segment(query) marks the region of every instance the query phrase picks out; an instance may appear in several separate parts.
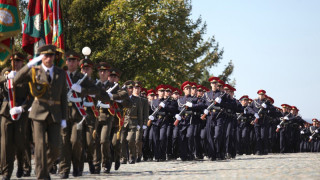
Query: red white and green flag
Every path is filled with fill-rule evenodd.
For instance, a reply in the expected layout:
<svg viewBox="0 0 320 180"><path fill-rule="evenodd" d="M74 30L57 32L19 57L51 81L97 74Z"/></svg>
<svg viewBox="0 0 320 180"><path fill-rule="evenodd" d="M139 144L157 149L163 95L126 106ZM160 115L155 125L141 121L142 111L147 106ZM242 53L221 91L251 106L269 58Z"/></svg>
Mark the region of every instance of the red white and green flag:
<svg viewBox="0 0 320 180"><path fill-rule="evenodd" d="M62 30L62 16L60 6L60 0L29 0L28 11L25 18L24 25L22 45L23 49L28 53L32 55L36 55L39 53L35 52L39 46L46 44L51 44L56 45L57 49L62 53L64 53L63 28ZM64 63L62 59L60 63Z"/></svg>
<svg viewBox="0 0 320 180"><path fill-rule="evenodd" d="M18 6L20 1L16 0L0 0L0 65L6 64L5 63L7 59L9 59L12 53L12 43L10 39L10 38L15 36L19 34L21 31L21 26L20 15Z"/></svg>

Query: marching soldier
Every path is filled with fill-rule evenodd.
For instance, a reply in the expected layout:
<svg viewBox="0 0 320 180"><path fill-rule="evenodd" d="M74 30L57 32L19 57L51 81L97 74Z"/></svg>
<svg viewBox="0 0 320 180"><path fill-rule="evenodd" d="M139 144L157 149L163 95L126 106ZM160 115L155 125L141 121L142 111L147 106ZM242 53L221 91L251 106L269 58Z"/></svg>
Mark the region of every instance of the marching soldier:
<svg viewBox="0 0 320 180"><path fill-rule="evenodd" d="M266 96L265 97L266 91L264 90L260 90L256 93L258 94L258 99L254 100L251 104L248 109L250 114L254 114L255 118L254 122L254 127L256 139L256 146L257 152L255 152L259 155L263 155L268 153L267 150L267 134L268 120L268 116L270 112L273 112L273 106L269 103L271 102L267 101Z"/></svg>
<svg viewBox="0 0 320 180"><path fill-rule="evenodd" d="M99 116L99 112L96 106L95 107L96 101L96 95L87 95L89 96L83 98L83 105L87 115L83 124L83 144L84 144L83 148L86 152L82 153L86 155L86 159L88 163L89 167L90 174L94 174L95 170L95 168L93 164L93 159L96 145L92 135L94 130L96 121ZM91 83L95 84L95 81L92 76L94 63L89 59L82 59L80 63L81 72L82 74L86 74L87 72L88 78L88 80L92 82ZM82 161L80 167L81 165L80 171L84 170L83 169L83 165Z"/></svg>
<svg viewBox="0 0 320 180"><path fill-rule="evenodd" d="M10 93L14 93L8 89L10 83L11 82L7 81L8 73L12 70L6 67L2 72L0 77L1 87L1 93L3 101L0 112L1 118L1 160L3 175L3 179L10 179L13 169L14 161L16 155L17 159L18 169L16 174L17 178L21 178L23 174L23 167L24 163L25 149L30 148L28 143L26 143L30 140L25 138L27 124L28 120L27 113L32 101L31 100L29 88L28 84L26 82L19 84L15 84L15 98L10 97ZM11 59L13 61L14 69L13 73L18 72L23 66L25 58L21 53L15 53ZM15 99L15 107L13 107L12 104Z"/></svg>
<svg viewBox="0 0 320 180"><path fill-rule="evenodd" d="M34 99L29 116L33 122L35 148L34 156L35 154L35 170L37 179L51 179L48 171L51 167L53 163L59 156L60 142L60 134L61 128L66 128L67 108L67 96L66 75L63 70L53 65L55 57L56 46L52 45L46 45L39 48L38 51L42 56L33 59L18 72L14 79L14 84L19 84L25 82L29 82L31 93L34 97ZM42 64L40 66L32 67L35 65L42 60Z"/></svg>
<svg viewBox="0 0 320 180"><path fill-rule="evenodd" d="M73 177L82 176L81 165L82 161L83 145L83 136L82 129L78 127L81 126L86 116L86 113L81 103L83 98L90 94L91 95L95 95L100 92L98 88L84 76L81 72L77 71L79 64L80 57L77 52L72 51L66 52L66 62L68 69L66 72L66 80L69 91L68 92L68 116L67 127L62 130L62 152L60 157L59 172L62 179L68 178L71 166L71 161L73 166Z"/></svg>
<svg viewBox="0 0 320 180"><path fill-rule="evenodd" d="M149 114L149 108L147 99L141 96L140 97L141 87L141 82L137 81L135 81L135 85L133 89L133 95L140 98L142 105L142 110L143 114L142 119L143 120L142 127L138 126L137 125L136 140L136 149L137 153L136 158L137 156L136 162L141 162L142 154L142 146L143 132L146 128L147 121Z"/></svg>
<svg viewBox="0 0 320 180"><path fill-rule="evenodd" d="M129 164L135 164L136 158L136 147L135 143L137 127L139 126L142 127L143 120L142 103L140 99L140 98L133 96L133 88L135 83L131 80L130 80L125 83L128 93L129 96L132 102L132 107L125 110L124 124L121 130L121 135L122 155L122 164L126 164L129 158ZM129 157L128 159L127 151L127 143L128 145Z"/></svg>
<svg viewBox="0 0 320 180"><path fill-rule="evenodd" d="M222 93L219 89L218 83L219 79L218 77L210 77L209 80L212 90L208 92L205 94L205 98L207 106L213 105L217 108L206 109L204 110L204 114L208 116L206 126L207 130L208 150L208 154L209 158L213 161L222 159L226 158L225 157L223 150L224 146L222 141L223 139L223 128L225 124L225 115L222 111L222 108L226 108L227 106L226 93Z"/></svg>
<svg viewBox="0 0 320 180"><path fill-rule="evenodd" d="M143 157L144 161L152 160L153 158L154 152L153 154L152 143L153 143L152 138L152 128L149 124L144 132L143 139ZM156 92L152 89L148 90L147 93L148 107L149 111L148 114L150 115L152 114L151 103L154 99Z"/></svg>

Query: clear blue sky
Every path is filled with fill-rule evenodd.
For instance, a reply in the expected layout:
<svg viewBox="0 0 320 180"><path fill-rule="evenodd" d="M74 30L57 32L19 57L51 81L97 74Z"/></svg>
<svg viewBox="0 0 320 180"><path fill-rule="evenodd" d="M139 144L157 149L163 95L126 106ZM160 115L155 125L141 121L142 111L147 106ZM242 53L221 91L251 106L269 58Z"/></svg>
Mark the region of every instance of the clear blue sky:
<svg viewBox="0 0 320 180"><path fill-rule="evenodd" d="M215 74L219 74L228 61L232 60L235 66L235 70L231 78L236 78L236 97L238 98L245 94L249 95L252 98L257 98L257 89L265 89L268 95L275 99L275 105L279 106L284 103L297 106L300 110L300 113L304 119L320 118L320 80L320 0L270 0L266 1L248 0L192 0L192 18L196 20L200 15L207 25L207 31L206 38L214 36L224 50L223 61L216 67L212 68L211 73Z"/></svg>

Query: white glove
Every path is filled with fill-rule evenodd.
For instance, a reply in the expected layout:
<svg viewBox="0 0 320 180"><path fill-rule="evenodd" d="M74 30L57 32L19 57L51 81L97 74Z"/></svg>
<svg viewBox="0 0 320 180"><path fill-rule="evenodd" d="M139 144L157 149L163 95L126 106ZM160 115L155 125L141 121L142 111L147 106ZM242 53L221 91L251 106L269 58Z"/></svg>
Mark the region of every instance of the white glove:
<svg viewBox="0 0 320 180"><path fill-rule="evenodd" d="M67 124L65 119L64 118L61 122L61 126L63 129L67 127Z"/></svg>
<svg viewBox="0 0 320 180"><path fill-rule="evenodd" d="M154 116L151 115L147 118L149 118L149 120L153 121L155 119Z"/></svg>
<svg viewBox="0 0 320 180"><path fill-rule="evenodd" d="M215 100L216 102L220 104L222 100L220 97L217 97Z"/></svg>
<svg viewBox="0 0 320 180"><path fill-rule="evenodd" d="M287 120L288 120L290 119L286 116L282 119Z"/></svg>
<svg viewBox="0 0 320 180"><path fill-rule="evenodd" d="M113 94L109 92L108 93L108 94L111 100L113 100Z"/></svg>
<svg viewBox="0 0 320 180"><path fill-rule="evenodd" d="M28 110L28 112L31 112L32 108L31 106Z"/></svg>
<svg viewBox="0 0 320 180"><path fill-rule="evenodd" d="M176 114L175 117L179 122L181 120L181 116L178 114Z"/></svg>
<svg viewBox="0 0 320 180"><path fill-rule="evenodd" d="M158 105L162 108L165 108L165 103L162 102Z"/></svg>
<svg viewBox="0 0 320 180"><path fill-rule="evenodd" d="M209 113L209 112L206 108L204 111L204 114L208 115Z"/></svg>
<svg viewBox="0 0 320 180"><path fill-rule="evenodd" d="M302 131L299 133L304 134L304 131Z"/></svg>
<svg viewBox="0 0 320 180"><path fill-rule="evenodd" d="M32 59L32 60L27 63L27 66L30 68L35 65L39 62L41 61L44 56L45 55L41 55L37 57Z"/></svg>
<svg viewBox="0 0 320 180"><path fill-rule="evenodd" d="M11 109L10 110L10 114L12 115L19 114L23 112L23 108L20 106L16 107L18 106L14 107Z"/></svg>
<svg viewBox="0 0 320 180"><path fill-rule="evenodd" d="M140 130L141 127L139 126L141 125L137 125L137 130Z"/></svg>
<svg viewBox="0 0 320 180"><path fill-rule="evenodd" d="M318 128L316 131L315 129L315 133L318 133Z"/></svg>
<svg viewBox="0 0 320 180"><path fill-rule="evenodd" d="M244 114L247 114L247 110L244 110Z"/></svg>
<svg viewBox="0 0 320 180"><path fill-rule="evenodd" d="M312 136L309 136L309 139L312 139Z"/></svg>
<svg viewBox="0 0 320 180"><path fill-rule="evenodd" d="M81 93L82 88L81 87L81 86L77 84L73 84L71 88L73 90L78 93Z"/></svg>
<svg viewBox="0 0 320 180"><path fill-rule="evenodd" d="M282 127L279 125L277 125L277 128L280 129Z"/></svg>
<svg viewBox="0 0 320 180"><path fill-rule="evenodd" d="M145 125L144 124L142 128L144 129L143 130L147 129L147 126Z"/></svg>
<svg viewBox="0 0 320 180"><path fill-rule="evenodd" d="M264 102L261 106L264 108L267 108L267 106Z"/></svg>
<svg viewBox="0 0 320 180"><path fill-rule="evenodd" d="M258 120L259 117L258 113L255 113L254 115Z"/></svg>
<svg viewBox="0 0 320 180"><path fill-rule="evenodd" d="M16 71L12 71L7 75L7 79L13 79L15 77L16 73Z"/></svg>
<svg viewBox="0 0 320 180"><path fill-rule="evenodd" d="M96 95L89 95L90 97L95 98Z"/></svg>
<svg viewBox="0 0 320 180"><path fill-rule="evenodd" d="M193 104L191 102L187 102L186 105L186 106L191 108Z"/></svg>

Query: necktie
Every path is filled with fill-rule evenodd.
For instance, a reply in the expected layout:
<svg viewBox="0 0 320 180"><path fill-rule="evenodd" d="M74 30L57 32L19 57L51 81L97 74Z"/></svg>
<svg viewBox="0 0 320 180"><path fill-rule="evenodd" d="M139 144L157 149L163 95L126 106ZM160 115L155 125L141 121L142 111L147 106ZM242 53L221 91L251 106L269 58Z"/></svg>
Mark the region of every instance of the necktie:
<svg viewBox="0 0 320 180"><path fill-rule="evenodd" d="M46 75L47 75L47 79L49 83L51 82L51 78L49 70L47 70Z"/></svg>

